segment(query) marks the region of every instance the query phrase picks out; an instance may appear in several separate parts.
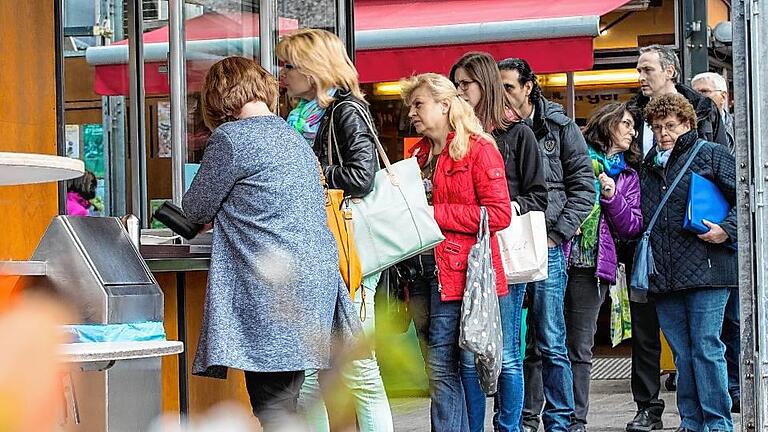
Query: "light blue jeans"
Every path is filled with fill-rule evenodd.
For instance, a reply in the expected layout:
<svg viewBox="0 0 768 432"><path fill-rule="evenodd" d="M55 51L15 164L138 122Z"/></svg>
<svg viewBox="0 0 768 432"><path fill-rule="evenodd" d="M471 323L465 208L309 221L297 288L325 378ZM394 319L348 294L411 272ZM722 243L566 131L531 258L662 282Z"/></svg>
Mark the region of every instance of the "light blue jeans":
<svg viewBox="0 0 768 432"><path fill-rule="evenodd" d="M725 346L720 338L725 310L730 292L729 288L693 288L671 294L657 295L656 305L659 322L672 351L677 372L677 404L681 420L680 427L696 431L733 431L731 412L731 400L728 393L728 379L725 355Z"/></svg>
<svg viewBox="0 0 768 432"><path fill-rule="evenodd" d="M343 382L353 397L360 432L390 432L394 430L391 410L380 373L378 364L375 358L353 361L343 369L341 374ZM299 409L305 414L311 432L330 432L330 427L328 415L322 397L317 370L307 370L299 398ZM380 273L363 280L363 286L360 290L365 290L365 306L364 310L361 292L357 294L353 303L365 319L362 324L365 335L368 339L373 340L375 328L374 296Z"/></svg>
<svg viewBox="0 0 768 432"><path fill-rule="evenodd" d="M526 284L513 284L508 286L509 294L498 298L500 310L503 341L503 358L501 371L498 381L498 390L495 397L496 410L493 420L494 430L498 432L517 432L520 426L523 403L523 369L520 348L522 317L522 307L526 288ZM467 351L461 351L461 377L465 392L470 432L481 432L485 430L485 419L486 397L480 386L476 367L474 363L474 354Z"/></svg>

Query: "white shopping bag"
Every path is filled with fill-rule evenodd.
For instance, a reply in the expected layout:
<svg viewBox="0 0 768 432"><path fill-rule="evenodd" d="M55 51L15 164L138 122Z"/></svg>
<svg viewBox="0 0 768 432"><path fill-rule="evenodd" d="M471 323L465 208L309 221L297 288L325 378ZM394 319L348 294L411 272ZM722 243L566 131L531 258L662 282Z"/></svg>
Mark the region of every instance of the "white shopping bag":
<svg viewBox="0 0 768 432"><path fill-rule="evenodd" d="M544 212L538 211L533 211L520 215L516 203L512 203L512 214L511 223L509 227L497 233L501 256L508 284L525 283L539 281L546 279L548 275L548 253L546 225Z"/></svg>

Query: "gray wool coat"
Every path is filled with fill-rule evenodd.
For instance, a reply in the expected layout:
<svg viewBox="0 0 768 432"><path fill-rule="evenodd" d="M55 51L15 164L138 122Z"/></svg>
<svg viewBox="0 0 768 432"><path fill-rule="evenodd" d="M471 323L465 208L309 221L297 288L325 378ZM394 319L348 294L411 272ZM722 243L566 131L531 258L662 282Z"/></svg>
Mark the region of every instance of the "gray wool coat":
<svg viewBox="0 0 768 432"><path fill-rule="evenodd" d="M210 137L200 169L183 199L183 209L190 220L199 223L214 222L211 260L201 333L193 366L193 374L226 379L228 367L255 372L271 372L329 368L333 331L350 338L361 330L354 309L339 273L336 243L326 224L325 201L314 154L303 139L278 116L259 116L226 123L217 128Z"/></svg>

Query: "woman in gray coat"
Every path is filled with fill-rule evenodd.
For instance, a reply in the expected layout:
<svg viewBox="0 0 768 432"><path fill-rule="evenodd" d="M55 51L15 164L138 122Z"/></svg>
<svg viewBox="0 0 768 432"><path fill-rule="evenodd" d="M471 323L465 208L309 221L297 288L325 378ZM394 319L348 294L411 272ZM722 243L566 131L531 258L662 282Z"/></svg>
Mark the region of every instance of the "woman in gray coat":
<svg viewBox="0 0 768 432"><path fill-rule="evenodd" d="M315 156L300 136L275 114L278 93L276 80L253 60L232 56L213 65L207 74L202 92L203 114L207 125L212 131L200 169L183 199L183 208L190 221L214 224L212 254L201 334L193 367L193 374L225 379L229 367L243 370L253 411L267 432L296 412L296 403L306 369L325 369L330 367L331 335L335 316L354 317L355 313L339 273L335 240L326 225L325 203ZM338 302L343 313L335 314Z"/></svg>

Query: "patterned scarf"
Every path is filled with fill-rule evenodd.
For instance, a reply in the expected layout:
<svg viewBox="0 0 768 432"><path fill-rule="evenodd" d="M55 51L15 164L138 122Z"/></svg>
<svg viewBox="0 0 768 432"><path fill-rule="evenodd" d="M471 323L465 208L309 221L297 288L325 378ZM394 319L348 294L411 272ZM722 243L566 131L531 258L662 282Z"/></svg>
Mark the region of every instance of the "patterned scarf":
<svg viewBox="0 0 768 432"><path fill-rule="evenodd" d="M312 146L326 109L320 106L317 99L309 100L301 99L299 103L289 114L287 119L287 123L303 136L307 142ZM328 90L328 95L332 97L336 92L336 88Z"/></svg>
<svg viewBox="0 0 768 432"><path fill-rule="evenodd" d="M655 166L664 168L666 165L672 152L672 149L667 150L663 150L657 146L657 153L654 157L653 162Z"/></svg>
<svg viewBox="0 0 768 432"><path fill-rule="evenodd" d="M596 248L598 239L598 234L599 222L601 211L600 207L601 185L597 177L603 172L615 180L626 167L626 165L623 152L609 156L595 149L591 146L587 146L595 175L595 190L596 192L595 203L592 210L581 226L581 246L586 251L590 251Z"/></svg>

